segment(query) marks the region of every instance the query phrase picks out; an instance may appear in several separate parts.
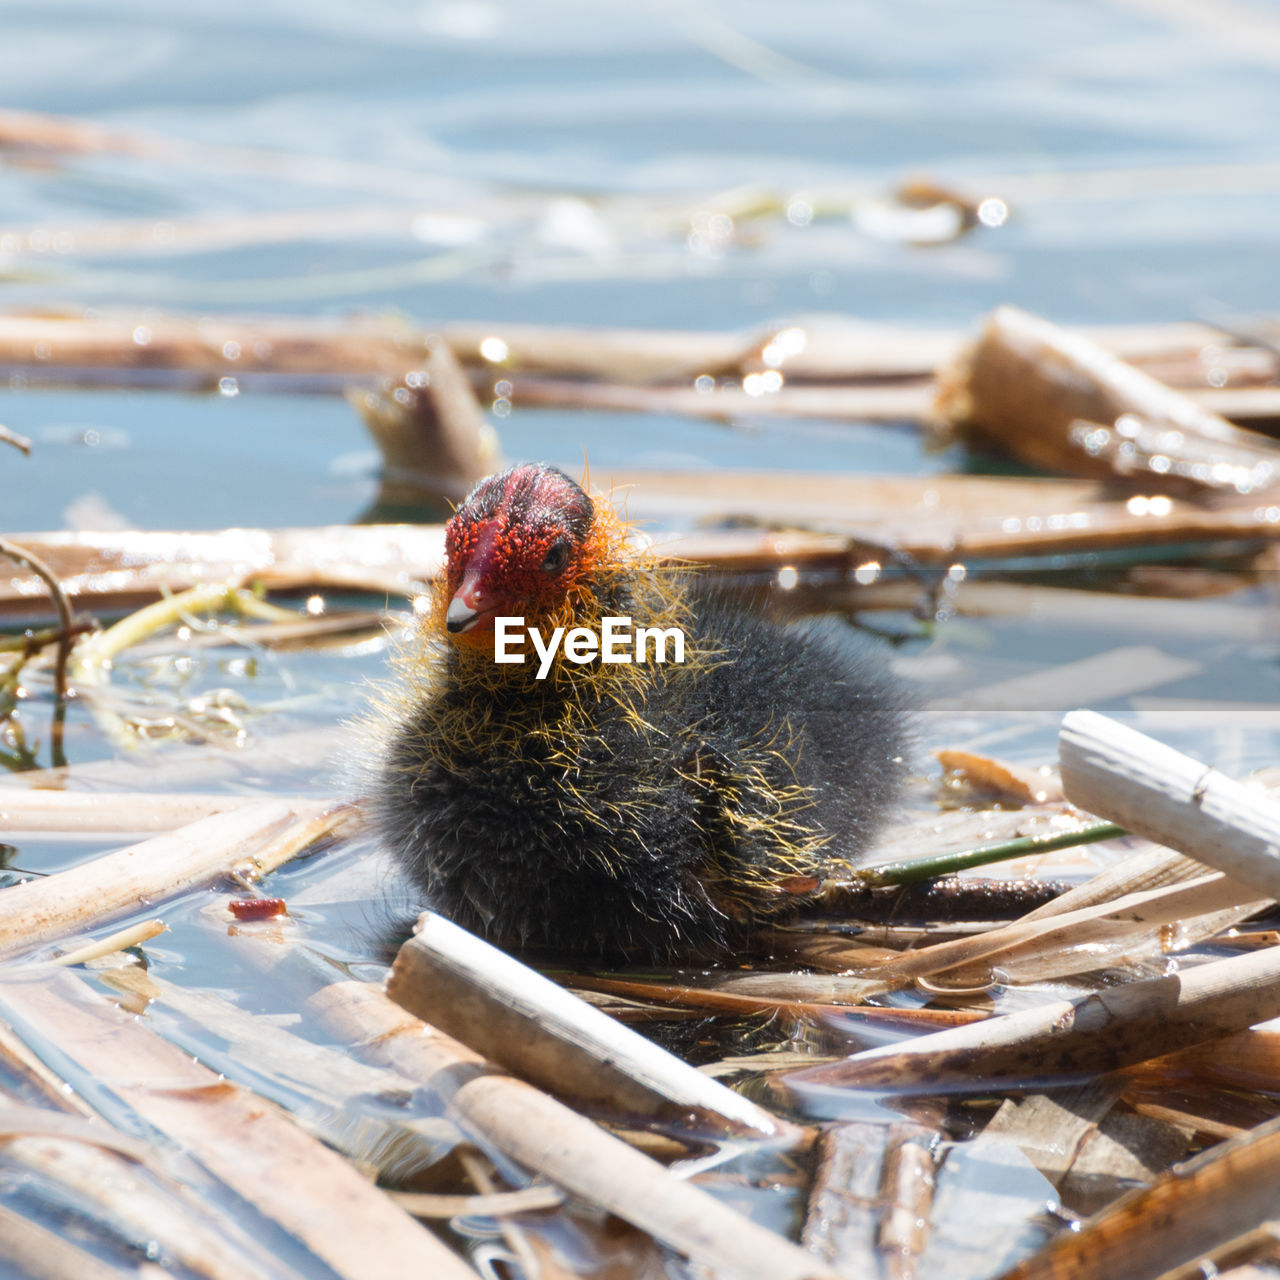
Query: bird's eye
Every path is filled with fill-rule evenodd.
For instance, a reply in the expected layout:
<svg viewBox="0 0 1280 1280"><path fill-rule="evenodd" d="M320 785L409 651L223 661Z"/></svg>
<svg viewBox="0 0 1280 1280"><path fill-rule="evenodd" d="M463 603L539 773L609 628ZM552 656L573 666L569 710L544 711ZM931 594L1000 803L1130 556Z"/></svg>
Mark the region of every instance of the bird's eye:
<svg viewBox="0 0 1280 1280"><path fill-rule="evenodd" d="M570 551L569 543L563 540L554 544L547 553L541 566L543 571L552 575L560 573L568 563Z"/></svg>

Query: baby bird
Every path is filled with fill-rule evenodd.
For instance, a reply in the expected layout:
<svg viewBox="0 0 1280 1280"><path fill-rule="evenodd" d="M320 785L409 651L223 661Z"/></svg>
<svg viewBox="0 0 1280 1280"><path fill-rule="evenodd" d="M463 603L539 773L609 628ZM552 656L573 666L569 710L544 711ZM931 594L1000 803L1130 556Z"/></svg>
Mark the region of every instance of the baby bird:
<svg viewBox="0 0 1280 1280"><path fill-rule="evenodd" d="M382 837L432 908L500 944L579 952L591 957L656 962L681 956L722 957L746 941L751 928L853 866L891 808L903 779L909 735L903 691L848 627L834 620L779 626L700 586L695 573L668 568L632 545L608 498L594 497L553 467L529 463L482 480L447 524L445 574L400 663L400 680L383 713L384 750L370 799ZM558 627L600 633L608 618L668 633L661 661L656 641L631 661L601 661L568 643L542 658L507 621L506 662L495 661L495 620L512 618L550 638Z"/></svg>

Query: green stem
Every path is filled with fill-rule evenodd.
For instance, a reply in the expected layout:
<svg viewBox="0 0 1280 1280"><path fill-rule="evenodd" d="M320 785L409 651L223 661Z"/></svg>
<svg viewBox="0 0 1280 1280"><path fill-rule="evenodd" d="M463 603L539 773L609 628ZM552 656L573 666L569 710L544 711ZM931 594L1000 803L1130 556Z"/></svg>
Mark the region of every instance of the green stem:
<svg viewBox="0 0 1280 1280"><path fill-rule="evenodd" d="M1024 856L1040 854L1090 843L1122 837L1130 833L1113 823L1098 821L1072 831L1025 836L977 848L866 868L855 873L852 883L872 887L906 884L953 874L969 868L983 866Z"/></svg>

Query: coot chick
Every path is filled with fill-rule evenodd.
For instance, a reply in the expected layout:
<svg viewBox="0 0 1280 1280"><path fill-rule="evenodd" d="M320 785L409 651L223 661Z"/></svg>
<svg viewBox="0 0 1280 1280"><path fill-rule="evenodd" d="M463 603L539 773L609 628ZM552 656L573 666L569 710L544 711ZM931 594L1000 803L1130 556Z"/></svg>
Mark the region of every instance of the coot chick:
<svg viewBox="0 0 1280 1280"><path fill-rule="evenodd" d="M720 957L744 942L752 927L853 866L893 804L903 778L909 734L902 690L848 626L833 620L779 626L700 586L696 574L665 567L632 545L608 498L590 496L559 469L520 465L480 482L446 528L447 565L433 602L400 660L400 680L380 713L383 752L370 799L382 837L432 908L500 944L579 952L594 958L658 961L693 954ZM592 644L572 637L545 659L509 618L538 629L544 653L556 627L612 630L611 652L634 655L634 628L667 631L662 662L652 635L640 661L579 660ZM509 659L495 662L495 619Z"/></svg>

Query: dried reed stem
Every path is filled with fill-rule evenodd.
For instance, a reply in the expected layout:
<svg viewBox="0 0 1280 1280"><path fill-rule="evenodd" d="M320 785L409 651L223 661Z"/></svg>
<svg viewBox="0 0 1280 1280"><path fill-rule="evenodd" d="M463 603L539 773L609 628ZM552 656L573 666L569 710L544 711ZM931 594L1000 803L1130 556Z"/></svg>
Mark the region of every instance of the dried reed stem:
<svg viewBox="0 0 1280 1280"><path fill-rule="evenodd" d="M198 1159L264 1214L276 1221L346 1280L399 1280L414 1274L449 1280L476 1280L474 1271L371 1185L346 1160L307 1135L275 1107L218 1076L151 1032L140 1020L94 993L69 970L34 969L8 982L0 992L5 1017L46 1040L92 1076L111 1078L113 1094Z"/></svg>
<svg viewBox="0 0 1280 1280"><path fill-rule="evenodd" d="M1275 1188L1280 1179L1280 1120L1272 1120L1173 1169L1149 1187L1133 1191L1085 1222L1078 1230L1060 1232L1043 1250L1003 1274L998 1280L1108 1280L1122 1275L1127 1280L1152 1280L1208 1254L1228 1242L1275 1217Z"/></svg>
<svg viewBox="0 0 1280 1280"><path fill-rule="evenodd" d="M388 995L403 1007L521 1077L557 1093L641 1115L688 1116L691 1111L713 1125L753 1136L779 1137L786 1127L764 1110L706 1076L510 956L440 916L428 912L420 918L415 935L402 946L388 982Z"/></svg>
<svg viewBox="0 0 1280 1280"><path fill-rule="evenodd" d="M244 858L245 854L290 822L311 820L323 807L314 801L294 806L275 801L266 801L201 819L175 831L106 855L82 865L0 890L0 955L10 955L87 930L118 915L147 906L231 872Z"/></svg>
<svg viewBox="0 0 1280 1280"><path fill-rule="evenodd" d="M327 987L308 1002L342 1041L360 1046L370 1055L445 1095L461 1123L510 1156L570 1192L617 1215L718 1274L742 1280L835 1280L832 1272L803 1251L686 1182L533 1087L501 1073L474 1052L406 1012L371 985L351 982Z"/></svg>
<svg viewBox="0 0 1280 1280"><path fill-rule="evenodd" d="M992 313L979 340L941 378L940 410L962 431L1043 469L1074 475L1130 477L1158 485L1157 492L1191 488L1247 493L1274 485L1280 477L1280 446L1265 436L1238 428L1187 394L1177 391L1124 361L1090 339L1006 305Z"/></svg>
<svg viewBox="0 0 1280 1280"><path fill-rule="evenodd" d="M16 832L95 833L132 833L169 831L208 816L244 808L262 801L259 796L230 794L66 791L9 787L0 789L0 829L9 834ZM291 807L314 802L334 806L341 802L320 797L276 796L272 798Z"/></svg>
<svg viewBox="0 0 1280 1280"><path fill-rule="evenodd" d="M989 1091L994 1081L1066 1079L1085 1073L1112 1070L1235 1032L1280 1014L1280 946L1188 968L1173 975L1102 989L1075 1002L1058 1001L972 1025L924 1035L906 1044L868 1050L840 1062L787 1076L789 1087L837 1086L917 1093L947 1090Z"/></svg>
<svg viewBox="0 0 1280 1280"><path fill-rule="evenodd" d="M1071 802L1220 871L1276 901L1280 897L1280 803L1151 738L1093 711L1074 711L1063 719L1059 742L1063 786Z"/></svg>

